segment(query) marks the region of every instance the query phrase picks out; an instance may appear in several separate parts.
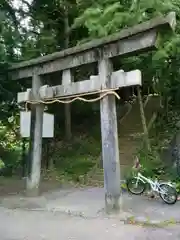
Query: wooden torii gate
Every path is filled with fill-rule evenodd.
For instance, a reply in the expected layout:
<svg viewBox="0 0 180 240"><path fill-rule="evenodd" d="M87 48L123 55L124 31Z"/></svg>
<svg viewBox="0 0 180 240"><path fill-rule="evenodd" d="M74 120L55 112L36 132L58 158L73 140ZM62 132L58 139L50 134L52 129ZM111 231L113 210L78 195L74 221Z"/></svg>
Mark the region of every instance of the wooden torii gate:
<svg viewBox="0 0 180 240"><path fill-rule="evenodd" d="M42 125L44 108L44 104L40 103L40 100L45 100L61 97L72 97L78 94L87 93L102 90L110 90L124 86L141 84L141 74L138 70L127 73L120 71L113 73L111 59L118 56L122 57L136 54L140 52L145 52L156 49L160 30L166 30L174 28L176 24L175 13L170 13L165 17L159 17L127 29L113 35L100 39L94 40L85 44L45 56L15 64L9 70L10 74L13 80L18 80L26 78L32 78L32 89L26 92L18 94L18 102L36 101L35 107L35 118L33 142L33 148L31 172L28 182L28 189L34 193L38 190L40 179L42 139ZM107 211L115 210L119 210L121 197L120 184L120 174L119 153L117 127L116 112L115 96L108 94L100 100L101 127L102 141L102 150L104 174L105 203ZM88 80L75 83L71 82L71 69L78 66L92 63L97 61L99 74L95 77ZM58 71L63 71L62 78L62 85L50 87L42 84L43 76ZM101 96L103 92L99 92Z"/></svg>

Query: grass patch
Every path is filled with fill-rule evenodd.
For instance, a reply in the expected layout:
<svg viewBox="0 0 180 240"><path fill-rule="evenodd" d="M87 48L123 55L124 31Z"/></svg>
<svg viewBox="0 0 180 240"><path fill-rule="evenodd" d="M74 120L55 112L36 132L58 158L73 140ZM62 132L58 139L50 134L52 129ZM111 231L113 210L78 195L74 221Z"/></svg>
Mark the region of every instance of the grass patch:
<svg viewBox="0 0 180 240"><path fill-rule="evenodd" d="M52 155L51 158L53 159L54 163L54 168L56 169L56 173L58 176L62 175L67 178L71 178L71 179L76 181L80 175L84 175L88 173L97 162L99 160L99 156L101 152L101 145L100 141L97 140L91 136L84 135L84 136L77 137L73 139L71 143L59 142L56 147L56 149Z"/></svg>

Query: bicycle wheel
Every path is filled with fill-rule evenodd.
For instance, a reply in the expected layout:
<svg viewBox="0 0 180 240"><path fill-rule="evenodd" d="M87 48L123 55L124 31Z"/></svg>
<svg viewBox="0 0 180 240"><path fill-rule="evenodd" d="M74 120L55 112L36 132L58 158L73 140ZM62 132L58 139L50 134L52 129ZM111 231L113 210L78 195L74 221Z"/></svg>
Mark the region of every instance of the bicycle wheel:
<svg viewBox="0 0 180 240"><path fill-rule="evenodd" d="M146 186L145 183L143 183L140 179L137 184L137 179L135 178L131 178L127 180L127 187L128 191L132 193L133 194L138 195L142 194L145 190Z"/></svg>
<svg viewBox="0 0 180 240"><path fill-rule="evenodd" d="M178 196L177 192L175 188L167 184L160 184L159 189L160 190L159 194L162 200L167 204L175 204L177 200ZM161 192L163 191L164 193Z"/></svg>

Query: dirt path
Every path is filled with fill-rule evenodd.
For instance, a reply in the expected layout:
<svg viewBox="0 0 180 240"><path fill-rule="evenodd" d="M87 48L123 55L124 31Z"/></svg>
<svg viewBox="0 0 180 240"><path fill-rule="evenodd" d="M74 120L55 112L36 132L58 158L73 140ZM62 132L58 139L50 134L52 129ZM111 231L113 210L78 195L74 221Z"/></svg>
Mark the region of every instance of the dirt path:
<svg viewBox="0 0 180 240"><path fill-rule="evenodd" d="M144 227L140 225L124 224L121 218L121 214L114 218L109 219L101 211L104 205L104 190L101 188L88 188L80 189L74 188L62 189L53 184L44 184L44 191L51 190L36 198L27 198L20 194L15 194L17 191L22 192L21 188L16 185L10 185L12 189L5 189L6 184L1 183L0 185L6 192L0 196L0 240L77 240L91 239L96 240L116 239L125 240L157 240L161 239L166 240L180 240L180 225L175 224L162 227ZM141 219L147 219L155 221L165 221L175 219L180 223L179 210L180 202L172 206L168 206L162 203L162 201L157 199L149 201L146 197L123 194L124 207L124 211L131 215L136 216ZM14 191L13 196L10 194ZM72 213L70 217L69 213Z"/></svg>
<svg viewBox="0 0 180 240"><path fill-rule="evenodd" d="M17 177L6 178L4 177L0 177L0 197L5 196L11 195L22 194L24 193L25 185L26 185L26 181L25 179L21 179ZM52 191L60 187L60 182L53 180L52 181L48 180L43 180L40 185L40 192L41 194L45 192Z"/></svg>
<svg viewBox="0 0 180 240"><path fill-rule="evenodd" d="M111 239L116 240L116 239L127 240L152 240L160 239L167 240L173 239L174 240L180 240L180 233L179 226L176 226L164 228L146 228L141 226L125 225L121 223L117 220L99 219L101 218L93 219L89 220L78 217L71 217L67 215L58 213L42 212L37 212L17 210L8 210L4 208L0 208L0 230L1 240L60 240L58 239L67 240L82 240L87 239L92 240L107 240Z"/></svg>

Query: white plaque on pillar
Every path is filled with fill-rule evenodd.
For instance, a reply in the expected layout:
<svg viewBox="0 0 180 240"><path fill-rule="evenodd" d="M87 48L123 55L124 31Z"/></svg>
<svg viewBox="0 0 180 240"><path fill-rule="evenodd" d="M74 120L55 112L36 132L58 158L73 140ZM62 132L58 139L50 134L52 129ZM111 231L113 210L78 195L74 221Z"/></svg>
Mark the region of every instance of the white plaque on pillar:
<svg viewBox="0 0 180 240"><path fill-rule="evenodd" d="M43 113L43 130L42 137L45 138L53 138L54 136L54 115L52 114L47 113ZM30 137L30 129L31 113L30 111L24 112L26 111L21 111L20 114L20 133L22 137L26 138Z"/></svg>

